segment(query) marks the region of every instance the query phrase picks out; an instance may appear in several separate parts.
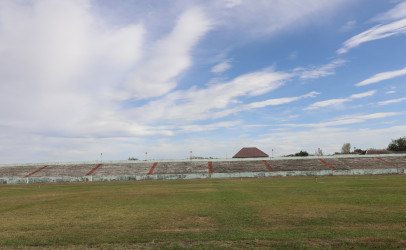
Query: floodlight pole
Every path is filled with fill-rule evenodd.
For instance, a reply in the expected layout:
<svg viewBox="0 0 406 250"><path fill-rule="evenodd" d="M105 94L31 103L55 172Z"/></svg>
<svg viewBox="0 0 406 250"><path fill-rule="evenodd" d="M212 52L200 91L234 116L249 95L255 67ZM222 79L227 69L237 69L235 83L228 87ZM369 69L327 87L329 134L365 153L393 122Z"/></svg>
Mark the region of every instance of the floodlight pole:
<svg viewBox="0 0 406 250"><path fill-rule="evenodd" d="M272 149L272 159L274 157L273 153L274 149Z"/></svg>
<svg viewBox="0 0 406 250"><path fill-rule="evenodd" d="M192 160L192 151L190 151L190 160Z"/></svg>
<svg viewBox="0 0 406 250"><path fill-rule="evenodd" d="M147 152L145 152L146 158L146 162L148 158L147 157Z"/></svg>
<svg viewBox="0 0 406 250"><path fill-rule="evenodd" d="M102 161L102 152L101 154L101 163Z"/></svg>

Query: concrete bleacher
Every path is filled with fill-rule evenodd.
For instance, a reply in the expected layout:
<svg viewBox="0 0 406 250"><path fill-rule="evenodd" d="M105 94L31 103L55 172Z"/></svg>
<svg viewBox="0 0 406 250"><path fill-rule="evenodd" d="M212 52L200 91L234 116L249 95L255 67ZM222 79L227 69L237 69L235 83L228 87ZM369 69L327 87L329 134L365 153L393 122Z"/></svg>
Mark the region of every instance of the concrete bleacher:
<svg viewBox="0 0 406 250"><path fill-rule="evenodd" d="M317 159L290 159L288 160L274 160L268 161L269 165L272 167L273 171L305 171L326 170L332 170L328 166Z"/></svg>
<svg viewBox="0 0 406 250"><path fill-rule="evenodd" d="M405 168L406 170L406 157L399 157L395 156L397 157L389 157L381 158L384 160L390 163L396 165L393 167Z"/></svg>
<svg viewBox="0 0 406 250"><path fill-rule="evenodd" d="M38 165L33 165L31 166L11 166L1 167L0 170L0 177L24 177L44 166Z"/></svg>
<svg viewBox="0 0 406 250"><path fill-rule="evenodd" d="M332 166L338 170L347 170L351 169L351 168L339 159L333 158L323 158L324 162L325 161Z"/></svg>
<svg viewBox="0 0 406 250"><path fill-rule="evenodd" d="M348 169L387 169L394 168L394 166L376 158L343 158L337 159L342 162L350 168Z"/></svg>
<svg viewBox="0 0 406 250"><path fill-rule="evenodd" d="M104 163L90 175L105 176L126 175L146 175L149 171L153 165L153 162L148 162L144 163Z"/></svg>
<svg viewBox="0 0 406 250"><path fill-rule="evenodd" d="M213 172L216 173L229 173L248 172L269 172L269 171L263 161L225 161L223 162L213 162Z"/></svg>
<svg viewBox="0 0 406 250"><path fill-rule="evenodd" d="M205 161L200 162L187 161L183 162L159 162L155 168L153 172L153 174L182 174L201 173L208 173L208 162L203 162Z"/></svg>
<svg viewBox="0 0 406 250"><path fill-rule="evenodd" d="M36 173L31 176L34 177L58 177L69 176L76 177L85 176L94 166L95 165L85 164L78 165L80 164L76 165L47 165L47 167Z"/></svg>

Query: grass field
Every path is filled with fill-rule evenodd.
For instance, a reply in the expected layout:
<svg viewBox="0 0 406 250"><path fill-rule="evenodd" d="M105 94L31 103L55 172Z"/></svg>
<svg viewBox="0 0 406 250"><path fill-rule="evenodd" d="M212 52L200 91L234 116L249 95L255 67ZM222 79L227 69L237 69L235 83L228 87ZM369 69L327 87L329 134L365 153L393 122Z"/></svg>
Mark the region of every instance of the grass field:
<svg viewBox="0 0 406 250"><path fill-rule="evenodd" d="M7 185L0 185L0 248L28 248L32 247L71 248L175 248L191 247L198 248L266 248L270 247L287 248L406 248L406 176L325 177L316 179L312 177L245 179L169 181L147 181L131 182Z"/></svg>

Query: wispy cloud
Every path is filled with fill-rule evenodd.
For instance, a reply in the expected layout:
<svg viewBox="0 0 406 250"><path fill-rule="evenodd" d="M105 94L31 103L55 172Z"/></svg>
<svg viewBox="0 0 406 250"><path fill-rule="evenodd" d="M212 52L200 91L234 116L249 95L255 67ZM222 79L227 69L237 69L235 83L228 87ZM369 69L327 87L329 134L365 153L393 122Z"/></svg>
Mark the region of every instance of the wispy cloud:
<svg viewBox="0 0 406 250"><path fill-rule="evenodd" d="M393 99L385 101L383 101L376 103L379 105L377 106L382 106L391 104L398 103L406 101L406 98L400 98L396 99Z"/></svg>
<svg viewBox="0 0 406 250"><path fill-rule="evenodd" d="M331 62L325 65L318 66L314 66L309 68L296 68L294 72L298 72L300 78L303 79L314 79L331 75L335 75L335 70L336 68L341 66L348 61L341 59L336 59Z"/></svg>
<svg viewBox="0 0 406 250"><path fill-rule="evenodd" d="M211 70L212 73L221 73L226 71L232 67L230 63L232 60L230 59L228 59L214 66Z"/></svg>
<svg viewBox="0 0 406 250"><path fill-rule="evenodd" d="M351 101L355 99L358 99L374 95L376 92L376 90L372 90L367 92L356 94L351 95L350 97L337 99L333 99L317 102L312 104L303 110L311 110L318 109L330 106L336 106L334 107L341 106L343 103Z"/></svg>
<svg viewBox="0 0 406 250"><path fill-rule="evenodd" d="M349 31L353 29L357 22L354 20L350 20L352 21L347 21L339 30L339 31L344 32L345 32Z"/></svg>
<svg viewBox="0 0 406 250"><path fill-rule="evenodd" d="M358 123L362 123L372 119L380 119L399 115L402 113L394 112L387 112L385 113L376 113L365 115L357 115L345 116L333 119L332 121L326 122L315 123L295 124L283 124L284 126L295 127L312 127L316 128L333 127L337 126L348 125Z"/></svg>
<svg viewBox="0 0 406 250"><path fill-rule="evenodd" d="M128 110L128 115L135 118L142 117L142 122L150 122L159 120L164 121L181 122L201 120L209 118L215 118L224 117L228 112L222 113L233 106L241 105L240 97L249 97L258 96L267 93L283 86L285 81L291 78L291 74L280 72L276 72L268 69L266 70L250 73L239 76L230 81L221 83L213 84L205 88L199 88L193 87L187 90L180 90L174 91L158 100L154 100L149 102L143 106Z"/></svg>
<svg viewBox="0 0 406 250"><path fill-rule="evenodd" d="M190 125L180 126L180 132L190 133L191 132L201 132L215 130L221 128L228 128L235 127L242 124L242 121L225 121L227 122L222 122L210 124L199 125L193 124L195 125Z"/></svg>
<svg viewBox="0 0 406 250"><path fill-rule="evenodd" d="M373 18L374 21L390 21L398 19L405 18L406 16L406 1L403 1L390 10Z"/></svg>
<svg viewBox="0 0 406 250"><path fill-rule="evenodd" d="M357 47L363 43L372 41L385 38L396 35L406 33L406 18L404 19L387 24L383 25L378 25L359 34L351 38L344 42L343 46L337 51L338 54L342 54L346 53L351 49Z"/></svg>
<svg viewBox="0 0 406 250"><path fill-rule="evenodd" d="M255 102L243 105L241 105L232 109L228 109L223 111L218 112L213 116L217 117L221 117L226 116L231 114L235 114L239 112L253 110L251 109L261 108L269 106L276 106L286 104L303 99L304 98L313 98L319 94L318 92L310 92L310 93L303 95L295 97L290 97L271 99L259 102Z"/></svg>
<svg viewBox="0 0 406 250"><path fill-rule="evenodd" d="M128 79L124 93L126 93L125 99L133 98L138 99L142 99L161 96L169 92L177 86L175 78L177 76L191 65L192 61L190 53L191 49L196 45L199 40L210 28L211 23L200 8L193 8L184 12L179 18L175 26L170 34L161 40L157 41L152 47L149 54L142 64L138 65Z"/></svg>
<svg viewBox="0 0 406 250"><path fill-rule="evenodd" d="M406 67L404 68L399 70L384 72L376 74L375 75L356 84L354 85L357 86L363 86L375 83L386 80L394 78L401 76L406 75Z"/></svg>

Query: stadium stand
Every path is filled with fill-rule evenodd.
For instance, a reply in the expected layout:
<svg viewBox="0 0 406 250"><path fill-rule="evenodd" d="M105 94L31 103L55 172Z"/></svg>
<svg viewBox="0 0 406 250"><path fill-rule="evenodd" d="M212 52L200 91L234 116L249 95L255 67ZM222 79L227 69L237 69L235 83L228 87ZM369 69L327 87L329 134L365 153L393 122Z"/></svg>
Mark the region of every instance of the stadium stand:
<svg viewBox="0 0 406 250"><path fill-rule="evenodd" d="M312 174L316 175L320 173L330 175L335 172L340 175L367 174L406 174L406 155L352 156L323 157L283 158L272 159L268 158L259 159L255 158L242 160L238 159L230 159L226 160L214 159L210 161L200 160L169 161L155 162L151 161L145 162L108 162L48 164L6 165L0 166L0 183L31 183L36 181L41 182L109 180L159 179L194 178L223 178L235 176L243 176L248 177L265 176L307 175Z"/></svg>

